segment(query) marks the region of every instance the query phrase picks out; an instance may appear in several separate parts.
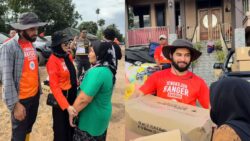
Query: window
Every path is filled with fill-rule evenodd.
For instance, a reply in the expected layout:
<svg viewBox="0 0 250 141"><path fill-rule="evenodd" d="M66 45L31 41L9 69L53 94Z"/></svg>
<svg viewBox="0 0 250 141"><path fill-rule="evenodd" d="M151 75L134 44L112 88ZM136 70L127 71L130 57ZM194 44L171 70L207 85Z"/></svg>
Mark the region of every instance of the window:
<svg viewBox="0 0 250 141"><path fill-rule="evenodd" d="M158 4L156 5L155 6L156 14L156 18L157 26L165 26L165 4Z"/></svg>
<svg viewBox="0 0 250 141"><path fill-rule="evenodd" d="M134 28L139 28L140 26L139 20L139 16L134 16Z"/></svg>
<svg viewBox="0 0 250 141"><path fill-rule="evenodd" d="M150 16L148 15L143 15L144 27L150 27Z"/></svg>
<svg viewBox="0 0 250 141"><path fill-rule="evenodd" d="M222 6L222 2L224 1L220 0L196 0L197 8L200 9L208 8L215 7L221 7Z"/></svg>
<svg viewBox="0 0 250 141"><path fill-rule="evenodd" d="M249 0L243 0L243 9L245 13L249 11Z"/></svg>
<svg viewBox="0 0 250 141"><path fill-rule="evenodd" d="M151 26L150 21L150 6L148 5L144 5L146 6L136 6L133 8L133 12L135 17L138 16L138 18L134 19L134 23L138 25L137 26L139 25L139 28L148 27L150 27Z"/></svg>

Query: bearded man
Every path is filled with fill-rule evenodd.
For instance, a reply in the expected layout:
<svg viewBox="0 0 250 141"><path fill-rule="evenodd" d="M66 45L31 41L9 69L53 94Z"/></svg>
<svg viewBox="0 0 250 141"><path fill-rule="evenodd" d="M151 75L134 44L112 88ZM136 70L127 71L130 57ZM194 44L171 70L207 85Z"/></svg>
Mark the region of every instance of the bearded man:
<svg viewBox="0 0 250 141"><path fill-rule="evenodd" d="M3 44L0 49L0 56L1 60L0 67L0 78L2 81L2 97L7 106L11 113L11 117L12 131L11 141L29 141L29 135L32 131L32 127L36 119L39 103L39 98L41 93L41 89L39 75L38 56L37 58L36 50L32 44L36 39L38 32L38 28L47 24L40 21L35 13L28 12L20 15L18 22L11 25L18 33L12 38Z"/></svg>
<svg viewBox="0 0 250 141"><path fill-rule="evenodd" d="M144 84L140 87L141 95L154 94L159 97L176 101L196 106L196 101L198 100L202 107L208 109L209 107L209 90L206 84L203 79L188 70L190 64L201 56L201 52L200 52L193 47L192 43L186 40L182 39L178 39L173 42L173 44L168 46L163 47L162 51L164 56L171 61L171 68L156 72L149 77Z"/></svg>

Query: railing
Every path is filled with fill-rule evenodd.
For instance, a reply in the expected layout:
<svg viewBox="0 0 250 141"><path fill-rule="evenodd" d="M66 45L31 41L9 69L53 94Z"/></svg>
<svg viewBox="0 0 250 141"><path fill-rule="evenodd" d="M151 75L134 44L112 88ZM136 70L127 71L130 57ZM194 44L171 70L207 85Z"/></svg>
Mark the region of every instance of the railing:
<svg viewBox="0 0 250 141"><path fill-rule="evenodd" d="M231 29L232 29L230 24L220 24L221 28L220 27L221 33L221 39L223 42L223 43L227 49L228 50L232 49L231 48L231 46L227 45L231 43L232 39L232 33Z"/></svg>
<svg viewBox="0 0 250 141"><path fill-rule="evenodd" d="M178 27L177 25L176 30L177 38L180 39L182 38L182 34L183 30L182 27Z"/></svg>
<svg viewBox="0 0 250 141"><path fill-rule="evenodd" d="M223 37L226 42L231 42L232 40L232 27L230 23L224 23L219 26L221 26L222 34Z"/></svg>
<svg viewBox="0 0 250 141"><path fill-rule="evenodd" d="M211 28L211 40L216 40L220 39L220 26L218 23L216 26Z"/></svg>
<svg viewBox="0 0 250 141"><path fill-rule="evenodd" d="M216 40L220 39L221 33L223 38L223 39L226 43L230 43L232 40L232 29L231 24L227 23L222 23L224 24L219 24L212 28L210 30L208 33L208 40ZM192 41L196 42L201 40L200 37L200 27L198 26L196 26L193 32L193 37L192 35L191 41Z"/></svg>
<svg viewBox="0 0 250 141"><path fill-rule="evenodd" d="M166 34L164 35L168 36L168 28L164 26L165 27L149 27L145 28L133 29L128 31L128 42L129 46L131 46L146 45L150 43L148 42L158 42L159 40L159 36L162 34Z"/></svg>
<svg viewBox="0 0 250 141"><path fill-rule="evenodd" d="M194 43L200 41L198 34L199 32L199 27L200 26L196 25L193 31L192 36L190 40L190 41Z"/></svg>

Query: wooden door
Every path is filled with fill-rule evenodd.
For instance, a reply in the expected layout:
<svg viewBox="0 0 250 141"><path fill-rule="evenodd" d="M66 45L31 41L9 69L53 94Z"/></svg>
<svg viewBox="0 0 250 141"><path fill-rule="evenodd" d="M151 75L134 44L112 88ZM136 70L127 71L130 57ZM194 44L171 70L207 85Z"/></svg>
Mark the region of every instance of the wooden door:
<svg viewBox="0 0 250 141"><path fill-rule="evenodd" d="M219 8L212 8L208 9L200 9L198 13L199 13L198 17L200 30L200 40L216 40L220 38L220 28L219 24L221 23L222 16L221 18L221 9Z"/></svg>

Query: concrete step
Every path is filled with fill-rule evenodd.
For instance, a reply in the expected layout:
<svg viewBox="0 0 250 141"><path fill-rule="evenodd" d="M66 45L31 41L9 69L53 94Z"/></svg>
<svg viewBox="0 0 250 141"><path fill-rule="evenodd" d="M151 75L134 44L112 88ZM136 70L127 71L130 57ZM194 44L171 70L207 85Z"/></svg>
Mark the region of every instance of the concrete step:
<svg viewBox="0 0 250 141"><path fill-rule="evenodd" d="M202 44L202 48L201 50L202 54L200 58L199 57L197 64L196 62L194 69L193 67L193 72L197 75L204 79L209 87L210 84L211 85L212 82L216 81L216 79L214 75L213 74L213 64L217 62L216 57L216 53L215 51L211 53L207 53L207 41L204 41L200 44Z"/></svg>

